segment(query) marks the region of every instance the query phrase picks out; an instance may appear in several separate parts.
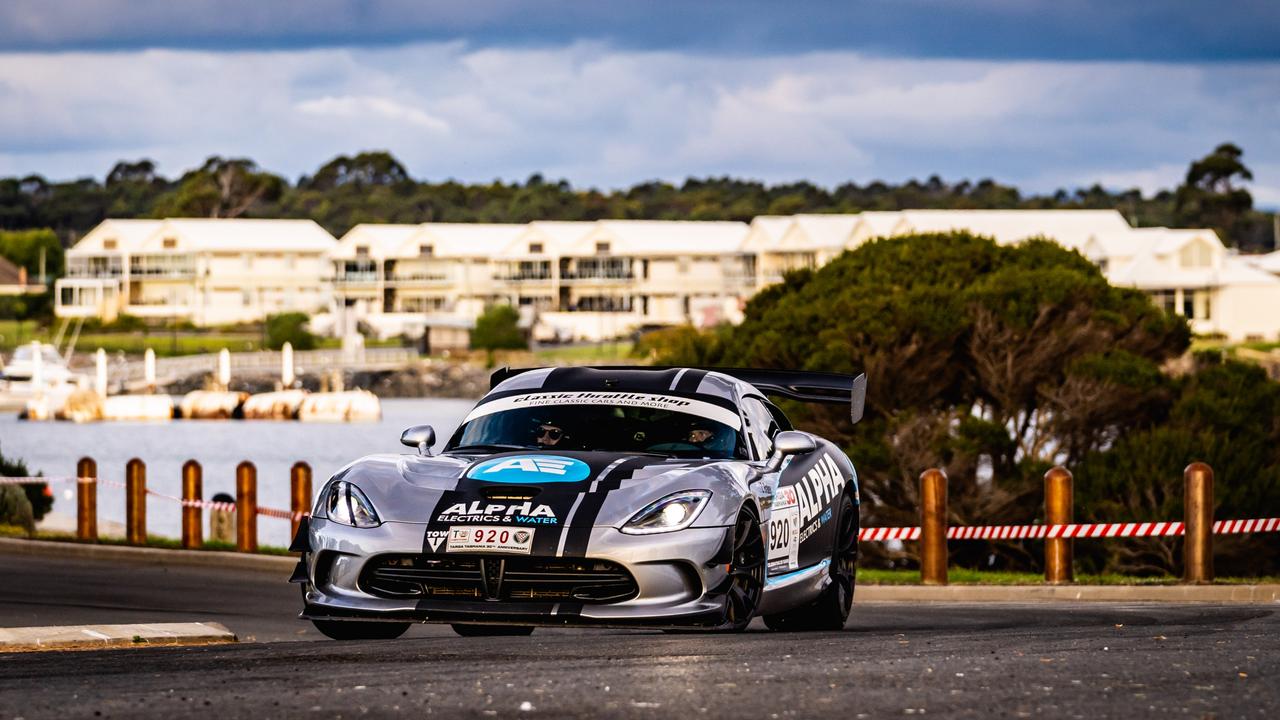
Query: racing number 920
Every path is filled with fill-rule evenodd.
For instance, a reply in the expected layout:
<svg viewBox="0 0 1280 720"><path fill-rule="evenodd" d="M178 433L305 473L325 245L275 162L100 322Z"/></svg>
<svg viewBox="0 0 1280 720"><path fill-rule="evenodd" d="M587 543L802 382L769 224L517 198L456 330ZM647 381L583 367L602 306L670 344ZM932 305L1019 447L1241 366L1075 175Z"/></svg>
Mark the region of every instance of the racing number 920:
<svg viewBox="0 0 1280 720"><path fill-rule="evenodd" d="M790 545L791 525L791 517L784 517L779 519L773 519L768 523L769 531L769 550L774 550L785 549Z"/></svg>
<svg viewBox="0 0 1280 720"><path fill-rule="evenodd" d="M506 530L488 529L478 529L474 531L474 542L481 543L492 543L496 542L502 544L509 542L510 538L510 531Z"/></svg>

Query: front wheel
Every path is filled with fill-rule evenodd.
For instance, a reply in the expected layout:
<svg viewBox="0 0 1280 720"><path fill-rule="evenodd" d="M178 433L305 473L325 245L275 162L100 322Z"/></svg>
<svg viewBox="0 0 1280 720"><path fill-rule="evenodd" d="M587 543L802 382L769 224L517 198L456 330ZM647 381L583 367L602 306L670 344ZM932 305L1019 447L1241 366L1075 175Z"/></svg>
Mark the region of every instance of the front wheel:
<svg viewBox="0 0 1280 720"><path fill-rule="evenodd" d="M732 558L728 570L728 582L725 630L736 632L745 630L757 612L763 592L766 556L765 544L760 523L750 511L742 510L735 525Z"/></svg>
<svg viewBox="0 0 1280 720"><path fill-rule="evenodd" d="M317 620L312 620L314 626L324 635L332 639L341 641L364 640L389 640L401 637L408 629L411 623L351 621Z"/></svg>
<svg viewBox="0 0 1280 720"><path fill-rule="evenodd" d="M835 631L843 629L850 613L856 578L857 539L859 522L857 510L848 495L843 495L837 516L839 524L829 567L830 582L820 595L810 604L781 613L765 616L765 623L771 629L777 631Z"/></svg>
<svg viewBox="0 0 1280 720"><path fill-rule="evenodd" d="M508 636L527 636L532 634L535 628L531 626L478 625L464 624L451 624L452 629L459 635L465 637Z"/></svg>

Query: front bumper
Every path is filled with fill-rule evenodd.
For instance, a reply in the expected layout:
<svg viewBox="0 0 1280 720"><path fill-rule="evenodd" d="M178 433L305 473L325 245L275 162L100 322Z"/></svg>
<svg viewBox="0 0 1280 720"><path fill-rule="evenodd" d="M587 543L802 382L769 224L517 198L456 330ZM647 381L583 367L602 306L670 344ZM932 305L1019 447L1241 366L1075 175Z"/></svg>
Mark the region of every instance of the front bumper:
<svg viewBox="0 0 1280 720"><path fill-rule="evenodd" d="M425 524L387 522L375 528L359 529L313 518L307 530L309 551L305 557L303 618L317 619L435 622L472 622L533 625L661 626L680 627L721 625L725 617L725 595L718 589L726 586L725 564L728 560L730 527L691 528L675 532L640 536L625 534L612 527L599 526L592 528L587 555L591 560L611 561L625 568L635 581L637 592L629 599L609 603L411 598L387 598L367 592L360 582L368 563L380 556L423 554ZM491 557L515 557L503 553Z"/></svg>

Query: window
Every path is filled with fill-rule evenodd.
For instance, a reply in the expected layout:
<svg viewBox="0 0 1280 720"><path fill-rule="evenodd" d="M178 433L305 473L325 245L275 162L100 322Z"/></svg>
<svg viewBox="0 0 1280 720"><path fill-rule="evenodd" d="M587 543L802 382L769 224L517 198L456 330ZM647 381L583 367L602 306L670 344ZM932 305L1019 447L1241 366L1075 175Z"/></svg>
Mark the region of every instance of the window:
<svg viewBox="0 0 1280 720"><path fill-rule="evenodd" d="M252 305L252 294L247 290L242 292L242 306L248 307Z"/></svg>
<svg viewBox="0 0 1280 720"><path fill-rule="evenodd" d="M543 253L543 243L539 242L530 242L528 248L529 246L529 254L539 254Z"/></svg>
<svg viewBox="0 0 1280 720"><path fill-rule="evenodd" d="M610 250L610 242L597 242L595 246L597 254L607 254Z"/></svg>
<svg viewBox="0 0 1280 720"><path fill-rule="evenodd" d="M756 450L756 459L766 459L773 451L772 437L779 431L779 427L773 416L761 399L754 397L745 397L742 402L742 409L747 421L747 434Z"/></svg>
<svg viewBox="0 0 1280 720"><path fill-rule="evenodd" d="M419 253L420 257L432 257L434 254L434 249L433 245L429 244L423 244L419 246Z"/></svg>
<svg viewBox="0 0 1280 720"><path fill-rule="evenodd" d="M103 242L103 246L104 250L113 250L117 249L117 240L113 239L105 239Z"/></svg>
<svg viewBox="0 0 1280 720"><path fill-rule="evenodd" d="M164 238L162 241L162 245L163 249L175 249L177 246L177 242L176 238Z"/></svg>
<svg viewBox="0 0 1280 720"><path fill-rule="evenodd" d="M358 245L355 249L355 256L358 258L369 258L369 250L368 246Z"/></svg>

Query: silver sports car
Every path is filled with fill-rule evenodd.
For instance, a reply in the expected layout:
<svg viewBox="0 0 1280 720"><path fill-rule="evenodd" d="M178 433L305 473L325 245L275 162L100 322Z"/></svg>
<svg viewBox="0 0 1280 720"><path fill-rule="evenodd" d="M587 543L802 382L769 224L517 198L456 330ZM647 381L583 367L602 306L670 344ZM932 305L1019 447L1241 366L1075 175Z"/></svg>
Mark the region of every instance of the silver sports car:
<svg viewBox="0 0 1280 720"><path fill-rule="evenodd" d="M775 630L840 629L849 615L854 586L859 497L855 468L838 446L795 429L768 396L849 405L854 423L863 415L865 376L733 369L576 367L496 371L488 394L470 412L439 454L432 454L436 434L430 426L410 427L400 439L417 454L367 456L345 467L328 481L290 548L303 554L292 580L303 585L303 617L334 639L394 638L414 622L449 623L461 635L523 635L540 626L580 625L741 630L758 614Z"/></svg>

